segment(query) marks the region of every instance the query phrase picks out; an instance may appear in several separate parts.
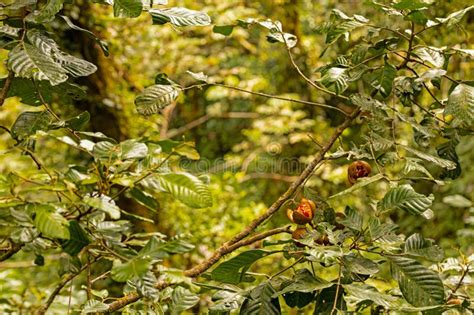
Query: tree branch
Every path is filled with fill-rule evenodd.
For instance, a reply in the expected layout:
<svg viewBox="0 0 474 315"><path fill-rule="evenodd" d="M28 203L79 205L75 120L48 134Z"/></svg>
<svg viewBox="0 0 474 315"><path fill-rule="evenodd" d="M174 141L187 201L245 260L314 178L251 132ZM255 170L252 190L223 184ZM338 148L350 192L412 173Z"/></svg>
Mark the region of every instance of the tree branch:
<svg viewBox="0 0 474 315"><path fill-rule="evenodd" d="M14 72L10 70L8 73L8 76L7 76L5 81L3 87L0 92L0 107L3 106L5 99L6 99L10 88L14 77Z"/></svg>
<svg viewBox="0 0 474 315"><path fill-rule="evenodd" d="M12 242L14 241L9 240L10 246L9 248L1 248L0 250L5 251L6 252L1 255L0 256L0 262L8 259L16 253L23 247L23 244L19 244Z"/></svg>
<svg viewBox="0 0 474 315"><path fill-rule="evenodd" d="M290 186L287 191L272 204L265 213L253 221L241 232L236 235L230 240L219 247L211 257L187 271L187 276L193 277L201 274L214 264L224 255L228 253L229 247L243 239L249 235L260 225L274 214L287 199L291 198L301 184L309 177L320 162L324 160L324 155L330 150L332 146L342 133L351 123L354 118L358 116L361 110L357 109L352 112L345 120L334 132L328 141L313 160Z"/></svg>
<svg viewBox="0 0 474 315"><path fill-rule="evenodd" d="M282 204L287 200L292 197L297 190L311 175L315 169L324 159L325 154L331 149L333 145L343 132L360 113L360 109L356 109L347 117L342 124L338 126L327 142L313 160L290 186L286 192L282 195L269 207L267 211L253 221L241 232L237 234L230 240L224 243L215 251L213 255L191 269L186 270L184 274L188 277L194 277L198 276L207 270L216 263L225 255L242 246L246 245L251 239L241 241L248 236L259 226L279 210ZM107 312L112 312L137 301L142 297L137 293L132 293L121 298L110 304ZM260 238L259 233L252 238Z"/></svg>

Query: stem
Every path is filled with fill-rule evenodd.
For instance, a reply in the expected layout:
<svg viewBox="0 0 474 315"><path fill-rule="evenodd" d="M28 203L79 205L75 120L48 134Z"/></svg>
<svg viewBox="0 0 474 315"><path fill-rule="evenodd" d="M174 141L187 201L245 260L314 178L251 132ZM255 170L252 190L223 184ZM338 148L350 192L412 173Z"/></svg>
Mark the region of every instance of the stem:
<svg viewBox="0 0 474 315"><path fill-rule="evenodd" d="M10 88L14 77L14 74L12 70L9 70L8 75L4 83L4 85L0 92L0 107L3 106L5 99L6 99Z"/></svg>
<svg viewBox="0 0 474 315"><path fill-rule="evenodd" d="M49 297L45 304L38 312L38 314L45 314L46 312L53 302L56 296L57 296L67 283L74 279L77 276L85 270L92 264L97 261L95 259L82 267L77 273L73 273L68 275L62 279L62 280L53 291Z"/></svg>

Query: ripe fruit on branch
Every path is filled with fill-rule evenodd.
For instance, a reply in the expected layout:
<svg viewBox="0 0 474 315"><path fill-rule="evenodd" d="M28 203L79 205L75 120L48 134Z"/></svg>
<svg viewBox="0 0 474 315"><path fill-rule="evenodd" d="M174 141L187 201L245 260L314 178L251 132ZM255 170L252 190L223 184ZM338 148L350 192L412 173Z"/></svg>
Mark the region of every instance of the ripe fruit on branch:
<svg viewBox="0 0 474 315"><path fill-rule="evenodd" d="M306 228L300 228L302 227L295 229L292 233L292 238L294 241L296 245L296 246L300 247L304 247L305 245L295 240L298 240L304 238L307 233L307 232Z"/></svg>
<svg viewBox="0 0 474 315"><path fill-rule="evenodd" d="M303 225L308 223L312 221L316 208L315 204L313 201L303 198L302 198L301 202L295 210L288 209L287 211L287 215L290 220L295 223Z"/></svg>
<svg viewBox="0 0 474 315"><path fill-rule="evenodd" d="M366 177L369 176L372 170L370 164L364 161L355 161L349 165L348 172L348 179L350 184L352 185L356 182L358 178Z"/></svg>

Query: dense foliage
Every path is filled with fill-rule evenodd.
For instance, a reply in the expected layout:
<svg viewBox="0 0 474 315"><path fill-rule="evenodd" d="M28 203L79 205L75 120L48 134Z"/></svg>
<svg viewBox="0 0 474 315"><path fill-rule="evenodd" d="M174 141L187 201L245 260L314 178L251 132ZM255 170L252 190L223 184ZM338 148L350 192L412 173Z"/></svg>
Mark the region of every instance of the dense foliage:
<svg viewBox="0 0 474 315"><path fill-rule="evenodd" d="M474 216L472 176L474 120L473 50L471 36L473 6L427 0L378 1L315 4L311 1L212 2L205 4L136 0L73 1L61 0L6 0L0 6L0 55L5 62L0 87L1 168L0 181L0 313L126 312L240 314L278 314L296 308L303 313L334 314L339 312L452 314L473 312Z"/></svg>

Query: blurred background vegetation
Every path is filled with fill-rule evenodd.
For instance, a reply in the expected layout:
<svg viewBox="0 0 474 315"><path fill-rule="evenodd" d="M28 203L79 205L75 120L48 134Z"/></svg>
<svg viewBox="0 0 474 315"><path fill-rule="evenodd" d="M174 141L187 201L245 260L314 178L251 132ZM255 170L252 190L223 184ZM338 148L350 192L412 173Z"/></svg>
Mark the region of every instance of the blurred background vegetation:
<svg viewBox="0 0 474 315"><path fill-rule="evenodd" d="M136 115L133 101L138 91L153 83L157 75L164 74L183 85L192 85L194 81L186 71L203 72L216 81L253 91L337 105L339 101L308 87L291 65L285 49L268 43L257 28L249 30L235 29L232 37L225 37L205 28L175 29L170 24L159 27L153 26L147 14L135 19L114 19L111 9L84 0L65 7L75 24L90 30L109 44L110 56L106 57L90 38L61 24L55 25L61 46L73 52L81 52L83 58L97 64L99 71L77 83L87 86L88 92L84 100L53 104L57 113L68 117L87 109L91 114L89 130L102 132L118 140L136 137L184 140L194 142L201 157L200 161L183 160L181 166L195 172L209 175L214 198L214 206L206 209L191 209L174 200L159 195L160 209L154 214L126 198L120 201L131 211L154 220L155 224L137 221L136 228L147 232L156 231L169 235L188 233L193 244L200 244L192 254L177 257L175 263L183 267L190 266L211 253L213 249L239 231L278 197L318 150L317 142L323 142L329 129L341 122L341 115L310 106L269 99L216 86L187 89L175 104L165 109L162 114L146 118ZM362 33L353 32L350 43L340 41L324 53L324 38L316 30L328 18L331 10L336 7L349 15L361 14L380 26L404 22L392 20L376 20L375 9L362 1L261 0L257 1L230 0L224 1L211 0L191 1L169 1L170 6L182 6L207 12L216 24L225 25L244 18L268 18L281 21L286 32L296 34L300 40L293 51L296 61L305 73L312 73L315 69L364 40ZM466 138L458 147L463 173L454 183L440 186L423 182L416 191L438 195L433 207L435 218L427 222L399 212L392 217L404 234L419 232L440 244L448 255L457 255L459 250L467 254L473 253L474 197L474 140ZM62 263L60 257L48 257L44 266L34 266L32 253L21 252L11 261L0 264L0 291L14 299L32 304L44 298L44 288L49 288L59 277L50 266ZM348 160L327 161L311 178L308 184L322 199L347 188L346 172ZM17 151L6 151L12 141L7 133L0 133L0 169L2 173L14 172L26 178L36 170L29 157L20 157ZM66 171L69 164L81 164L81 155L65 146L43 139L38 154L43 163ZM439 47L456 43L466 43L473 49L474 14L469 14L464 23L467 31L428 31L423 35L434 45ZM342 211L346 203L360 209L369 208L372 199L381 198L383 194L380 184L363 193L350 195L330 202L337 211ZM0 112L0 125L9 127L20 112L27 108L11 97ZM453 59L448 70L463 80L472 80L474 64ZM436 16L443 16L466 7L469 1L439 1L435 9ZM284 214L278 214L265 227L287 224ZM278 261L262 260L260 267L276 270ZM74 290L73 299L81 299L81 290ZM5 61L7 51L0 50L0 58ZM101 283L112 291L115 283ZM0 65L0 76L6 76L4 65ZM411 131L406 129L407 140L412 137ZM28 285L34 276L35 286ZM425 95L427 104L430 100L429 95Z"/></svg>

